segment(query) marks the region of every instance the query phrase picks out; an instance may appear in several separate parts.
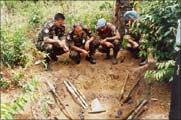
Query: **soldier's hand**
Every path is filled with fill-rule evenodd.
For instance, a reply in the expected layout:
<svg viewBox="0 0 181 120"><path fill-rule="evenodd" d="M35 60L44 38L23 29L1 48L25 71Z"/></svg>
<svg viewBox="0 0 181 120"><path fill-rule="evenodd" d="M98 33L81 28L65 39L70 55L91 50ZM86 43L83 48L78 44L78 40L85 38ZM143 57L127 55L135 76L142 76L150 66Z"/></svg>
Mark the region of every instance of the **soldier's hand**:
<svg viewBox="0 0 181 120"><path fill-rule="evenodd" d="M63 46L64 46L62 42L58 40L57 42L60 47L63 48Z"/></svg>
<svg viewBox="0 0 181 120"><path fill-rule="evenodd" d="M70 51L69 50L69 48L65 45L64 44L63 50L66 52Z"/></svg>
<svg viewBox="0 0 181 120"><path fill-rule="evenodd" d="M99 42L102 44L106 44L104 43L108 40L104 39Z"/></svg>
<svg viewBox="0 0 181 120"><path fill-rule="evenodd" d="M66 41L64 40L62 40L63 47L62 47L65 52L68 52L69 50L68 46L66 45Z"/></svg>
<svg viewBox="0 0 181 120"><path fill-rule="evenodd" d="M88 51L87 51L83 49L82 48L81 54L82 52L83 56L86 56L84 57L88 56Z"/></svg>
<svg viewBox="0 0 181 120"><path fill-rule="evenodd" d="M86 42L85 47L86 50L89 50L89 42Z"/></svg>
<svg viewBox="0 0 181 120"><path fill-rule="evenodd" d="M114 47L112 43L108 42L103 43L108 47L114 48L112 47Z"/></svg>
<svg viewBox="0 0 181 120"><path fill-rule="evenodd" d="M137 48L139 45L137 42L133 42L133 48Z"/></svg>

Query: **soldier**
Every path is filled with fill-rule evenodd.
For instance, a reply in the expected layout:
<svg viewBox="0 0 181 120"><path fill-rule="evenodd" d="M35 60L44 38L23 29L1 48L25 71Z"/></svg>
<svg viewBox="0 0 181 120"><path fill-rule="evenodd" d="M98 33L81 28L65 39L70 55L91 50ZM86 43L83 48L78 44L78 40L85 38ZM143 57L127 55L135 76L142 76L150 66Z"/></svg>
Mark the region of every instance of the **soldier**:
<svg viewBox="0 0 181 120"><path fill-rule="evenodd" d="M81 54L92 64L96 64L96 60L93 57L94 54L97 47L98 47L98 43L99 42L95 41L95 36L93 36L91 30L87 27L83 26L79 24L75 24L73 27L73 28L68 34L66 40L67 38L67 42L71 51L70 52L70 58L77 64L79 64L81 60Z"/></svg>
<svg viewBox="0 0 181 120"><path fill-rule="evenodd" d="M58 60L57 55L60 55L64 53L69 51L69 49L66 44L65 39L65 29L64 22L65 18L63 14L62 13L58 13L54 16L54 20L50 21L49 21L46 23L41 31L38 36L38 40L36 42L36 46L38 50L43 51L47 54L45 58L45 62L47 65L45 67L46 70L49 70L50 68L49 64L50 60L56 61Z"/></svg>
<svg viewBox="0 0 181 120"><path fill-rule="evenodd" d="M101 47L100 49L99 47L99 51L102 52L106 53L106 58L104 59L110 59L110 48L113 48L113 53L112 64L117 64L117 59L116 59L118 52L120 49L120 36L114 25L110 23L107 23L105 19L103 18L102 18L98 20L97 25L97 33L98 37Z"/></svg>
<svg viewBox="0 0 181 120"><path fill-rule="evenodd" d="M132 52L134 57L137 58L139 58L140 45L139 41L141 37L141 35L139 34L132 33L132 30L129 28L132 24L137 18L138 16L137 12L133 10L134 11L127 11L124 15L126 22L128 27L126 31L126 34L125 34L123 39L127 41L128 45L127 43L127 49L131 51ZM141 60L139 65L141 66L146 64L146 58L142 57L141 56Z"/></svg>

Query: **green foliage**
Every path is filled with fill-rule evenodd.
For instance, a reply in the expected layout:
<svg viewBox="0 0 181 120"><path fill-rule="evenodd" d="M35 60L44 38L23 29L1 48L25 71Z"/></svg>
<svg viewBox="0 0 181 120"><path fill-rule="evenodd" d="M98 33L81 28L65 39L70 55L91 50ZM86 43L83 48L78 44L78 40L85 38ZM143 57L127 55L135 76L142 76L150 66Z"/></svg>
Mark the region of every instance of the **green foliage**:
<svg viewBox="0 0 181 120"><path fill-rule="evenodd" d="M154 55L157 61L164 61L157 64L157 69L155 70L151 70L146 72L145 77L154 79L159 80L166 80L164 81L172 80L173 72L173 60L174 62L176 52L174 48L175 44L175 40L177 24L177 20L181 17L181 13L180 4L178 0L159 0L161 1L157 1L145 2L141 7L140 18L137 22L136 20L132 26L132 28L134 33L138 33L143 35L142 39L140 41L141 44L140 47L143 51L140 51L140 56L146 56L149 54L148 51ZM149 47L149 50L145 50L148 49Z"/></svg>
<svg viewBox="0 0 181 120"><path fill-rule="evenodd" d="M134 23L133 26L133 31L136 33L144 34L144 38L142 39L142 43L141 48L151 48L151 50L150 52L154 54L158 61L159 60L169 60L170 58L174 58L175 54L174 46L175 42L175 37L177 24L177 20L178 20L181 14L181 11L179 3L177 0L166 0L162 1L158 1L146 2L142 8L143 8L140 14L140 21ZM148 54L143 53L146 55Z"/></svg>
<svg viewBox="0 0 181 120"><path fill-rule="evenodd" d="M157 68L156 70L150 70L146 71L145 76L147 78L149 78L164 81L162 80L167 81L172 81L173 79L173 74L175 62L174 60L169 60L165 62L161 62L156 64Z"/></svg>
<svg viewBox="0 0 181 120"><path fill-rule="evenodd" d="M1 29L1 52L0 50L1 55L1 59L3 64L5 65L9 65L13 66L16 65L20 65L24 66L27 62L27 57L24 53L24 50L26 46L25 45L25 38L24 34L22 30L17 30L15 29L16 32L12 35L10 34L8 30L4 31L6 30Z"/></svg>
<svg viewBox="0 0 181 120"><path fill-rule="evenodd" d="M37 9L33 9L30 15L29 22L29 23L32 27L36 27L37 25L43 23L41 21L42 19L40 11Z"/></svg>
<svg viewBox="0 0 181 120"><path fill-rule="evenodd" d="M102 4L99 8L100 10L112 8L111 4L110 3L106 1L107 2L102 3Z"/></svg>
<svg viewBox="0 0 181 120"><path fill-rule="evenodd" d="M95 32L95 28L96 26L97 20L103 17L104 18L108 21L110 22L112 17L113 9L112 10L113 4L112 6L112 1L99 1L93 2L87 1L85 5L84 2L80 1L75 1L77 2L74 2L71 8L68 8L74 10L72 11L69 10L71 14L66 14L65 12L66 20L66 24L67 28L71 29L74 23L81 23L81 24L89 26L93 32ZM78 15L77 13L78 11Z"/></svg>
<svg viewBox="0 0 181 120"><path fill-rule="evenodd" d="M18 112L16 111L23 110L24 110L24 108L26 104L29 100L29 99L33 100L35 99L35 95L36 89L39 85L39 81L35 79L30 80L23 88L25 89L23 89L23 93L16 99L12 102L1 103L1 119L14 119L14 114Z"/></svg>
<svg viewBox="0 0 181 120"><path fill-rule="evenodd" d="M13 84L16 86L20 85L20 81L23 76L24 78L24 72L20 71L21 72L14 72L14 78L13 76L11 83L12 81L12 85Z"/></svg>
<svg viewBox="0 0 181 120"><path fill-rule="evenodd" d="M23 82L23 79L22 79L24 76L24 72L22 71L17 72L16 70L16 72L13 70L11 70L11 72L13 76L14 77L8 78L3 77L3 74L0 81L0 87L6 89L11 85L13 85L13 87L21 87Z"/></svg>
<svg viewBox="0 0 181 120"><path fill-rule="evenodd" d="M10 83L11 82L7 79L3 78L1 78L0 83L0 88L5 88L5 89L9 87Z"/></svg>

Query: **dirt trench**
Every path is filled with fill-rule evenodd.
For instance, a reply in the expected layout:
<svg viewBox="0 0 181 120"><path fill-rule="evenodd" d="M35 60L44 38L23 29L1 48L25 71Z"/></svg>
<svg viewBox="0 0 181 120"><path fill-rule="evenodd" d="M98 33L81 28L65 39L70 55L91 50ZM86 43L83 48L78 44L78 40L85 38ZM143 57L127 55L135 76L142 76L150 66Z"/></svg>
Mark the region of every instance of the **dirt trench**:
<svg viewBox="0 0 181 120"><path fill-rule="evenodd" d="M54 100L52 96L49 91L49 89L45 83L47 80L54 84L59 95L62 101L66 108L72 115L74 119L80 119L83 115L85 119L121 119L126 117L133 109L139 102L145 98L149 99L148 110L139 118L145 118L154 117L162 119L168 118L169 102L169 89L166 94L157 95L158 90L154 91L156 89L149 86L143 77L144 73L148 67L148 65L143 66L139 67L139 59L134 59L128 51L121 51L118 57L119 61L118 65L112 65L110 60L103 60L103 57L101 53L96 53L97 64L93 65L84 60L81 61L81 64L77 65L70 61L69 60L69 64L63 64L63 60L68 60L68 56L67 54L60 56L59 61L55 63L51 63L52 71L44 71L42 65L35 65L27 70L27 74L39 76L38 77L41 82L41 85L39 89L39 98L33 103L27 105L25 110L16 115L16 118L33 118L40 119L47 118L52 119L57 118L62 119L66 118L64 115L56 105ZM89 107L93 99L98 98L101 104L106 111L102 113L96 114L89 114L90 107L85 110L77 103L76 103L67 90L63 82L64 80L68 80L72 82L75 86L84 96L89 105ZM127 73L129 73L127 84L125 90L124 96L126 96L135 83L141 78L140 83L133 96L132 101L128 104L121 105L120 98L120 91L123 86L123 82L125 78ZM41 106L43 100L46 107L46 112L42 112ZM123 56L127 56L124 62L120 64L120 58ZM168 88L168 85L163 84L166 86L162 89ZM163 96L168 99L159 99ZM155 98L155 95L157 99L150 100L152 97ZM159 85L155 87L161 89ZM160 105L163 108L159 108Z"/></svg>

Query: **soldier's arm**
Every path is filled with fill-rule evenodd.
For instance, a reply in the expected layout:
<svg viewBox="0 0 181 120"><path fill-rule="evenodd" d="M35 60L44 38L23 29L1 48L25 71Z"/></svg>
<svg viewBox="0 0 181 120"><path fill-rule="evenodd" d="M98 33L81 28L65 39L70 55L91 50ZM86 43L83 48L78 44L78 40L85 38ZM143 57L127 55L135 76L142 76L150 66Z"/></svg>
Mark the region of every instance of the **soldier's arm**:
<svg viewBox="0 0 181 120"><path fill-rule="evenodd" d="M64 43L59 40L52 39L48 37L44 37L44 43L53 44L57 44L61 47L64 47Z"/></svg>
<svg viewBox="0 0 181 120"><path fill-rule="evenodd" d="M105 41L108 41L109 39L109 41L117 39L119 40L120 38L119 32L118 34L117 32L115 36L105 38Z"/></svg>
<svg viewBox="0 0 181 120"><path fill-rule="evenodd" d="M52 44L57 43L58 45L59 41L60 40L55 40L48 37L44 37L44 43L47 43Z"/></svg>
<svg viewBox="0 0 181 120"><path fill-rule="evenodd" d="M76 46L72 45L70 48L73 50L80 52L83 52L85 50Z"/></svg>
<svg viewBox="0 0 181 120"><path fill-rule="evenodd" d="M109 41L117 39L119 40L120 39L120 35L118 31L114 25L110 24L109 26L111 29L112 30L112 34L114 34L114 36L105 38L104 42L105 41L108 41L109 39Z"/></svg>
<svg viewBox="0 0 181 120"><path fill-rule="evenodd" d="M134 41L134 37L133 39L130 35L125 35L124 38L126 40L128 40L126 41L132 44L134 48L136 48L140 45L138 43Z"/></svg>
<svg viewBox="0 0 181 120"><path fill-rule="evenodd" d="M83 27L85 28L83 28L89 38L87 41L87 43L89 43L96 39L96 38L92 33L91 29L89 27L85 26Z"/></svg>
<svg viewBox="0 0 181 120"><path fill-rule="evenodd" d="M72 31L70 31L67 35L66 39L68 46L71 50L75 50L81 52L82 52L82 49L74 45L74 43L72 35Z"/></svg>
<svg viewBox="0 0 181 120"><path fill-rule="evenodd" d="M50 35L50 30L46 27L42 30L43 38L43 42L46 43L50 44L59 43L59 41L54 39L52 39L48 36L50 36L49 33Z"/></svg>

